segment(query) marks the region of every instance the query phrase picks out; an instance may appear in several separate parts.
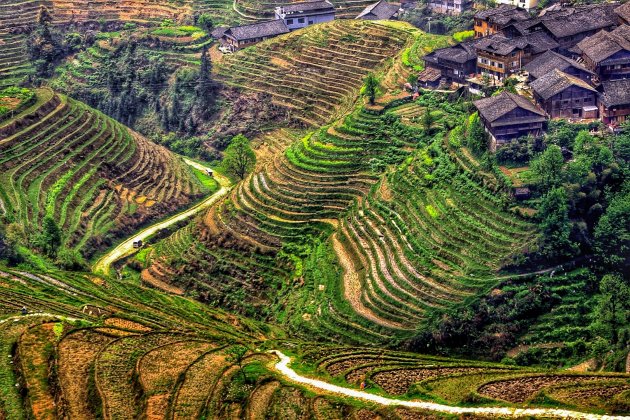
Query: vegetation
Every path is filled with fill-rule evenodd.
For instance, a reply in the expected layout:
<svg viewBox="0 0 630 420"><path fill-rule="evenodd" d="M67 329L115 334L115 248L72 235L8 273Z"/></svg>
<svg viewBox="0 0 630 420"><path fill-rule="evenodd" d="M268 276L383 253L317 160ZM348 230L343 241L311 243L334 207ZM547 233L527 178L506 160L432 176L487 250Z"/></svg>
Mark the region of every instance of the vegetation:
<svg viewBox="0 0 630 420"><path fill-rule="evenodd" d="M256 157L254 152L251 148L249 140L244 135L238 135L233 138L224 153L223 164L225 171L237 177L242 180L254 168L256 161Z"/></svg>

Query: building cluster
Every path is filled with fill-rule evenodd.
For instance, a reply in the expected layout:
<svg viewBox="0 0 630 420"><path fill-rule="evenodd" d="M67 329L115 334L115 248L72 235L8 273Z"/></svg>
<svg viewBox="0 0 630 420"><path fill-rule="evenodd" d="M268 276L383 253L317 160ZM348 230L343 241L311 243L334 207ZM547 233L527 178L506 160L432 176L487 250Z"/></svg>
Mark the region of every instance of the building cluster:
<svg viewBox="0 0 630 420"><path fill-rule="evenodd" d="M231 51L235 51L283 34L312 25L331 21L335 19L335 5L328 0L312 0L298 3L289 3L275 8L275 16L274 20L227 28L218 28L211 34L220 41L223 47ZM397 19L401 4L389 3L385 0L381 0L365 8L355 19L382 20Z"/></svg>
<svg viewBox="0 0 630 420"><path fill-rule="evenodd" d="M480 11L474 17L474 38L451 47L436 50L424 57L425 67L418 80L420 86L431 88L447 85L468 86L471 92L480 94L489 86L502 86L508 79L514 80L520 95L505 92L500 95L474 102L491 139L493 148L524 135L539 135L543 132L545 119L562 118L578 121L600 120L613 129L630 117L630 2L623 4L606 4L566 7L555 5L533 17L523 9L512 5L502 5L496 8Z"/></svg>

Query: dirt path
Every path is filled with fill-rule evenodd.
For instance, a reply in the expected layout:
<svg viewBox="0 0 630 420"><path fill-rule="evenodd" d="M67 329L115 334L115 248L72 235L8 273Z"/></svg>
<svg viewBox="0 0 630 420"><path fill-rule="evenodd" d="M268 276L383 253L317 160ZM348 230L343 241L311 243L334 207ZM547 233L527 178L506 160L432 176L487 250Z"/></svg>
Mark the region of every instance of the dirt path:
<svg viewBox="0 0 630 420"><path fill-rule="evenodd" d="M279 373L291 381L331 393L372 402L382 405L391 406L399 406L459 415L472 414L501 417L524 417L528 416L539 417L548 417L569 419L628 420L629 416L612 416L586 413L568 410L547 408L521 408L499 407L461 407L415 400L411 401L389 398L366 392L334 385L320 380L305 377L300 375L288 366L292 359L277 350L269 351L275 354L281 359L275 366Z"/></svg>
<svg viewBox="0 0 630 420"><path fill-rule="evenodd" d="M403 328L400 324L381 318L363 304L361 300L361 294L362 286L358 275L352 260L339 240L336 233L331 238L334 250L338 258L343 269L343 283L344 297L350 304L356 313L375 323L390 328L399 329Z"/></svg>
<svg viewBox="0 0 630 420"><path fill-rule="evenodd" d="M112 264L124 257L131 255L134 251L133 244L134 241L143 240L143 241L160 230L164 229L178 222L189 218L219 201L222 197L226 195L231 188L230 181L225 177L214 172L214 176L221 188L201 202L184 211L174 215L163 221L157 223L139 231L103 256L93 265L92 272L108 275ZM191 160L184 158L184 161L189 165L197 169L204 171L209 168Z"/></svg>

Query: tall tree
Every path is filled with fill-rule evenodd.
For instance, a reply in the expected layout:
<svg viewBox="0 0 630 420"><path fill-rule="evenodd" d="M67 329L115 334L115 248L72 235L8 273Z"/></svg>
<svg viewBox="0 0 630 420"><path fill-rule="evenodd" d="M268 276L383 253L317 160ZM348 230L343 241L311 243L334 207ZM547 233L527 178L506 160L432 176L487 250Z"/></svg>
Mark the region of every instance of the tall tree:
<svg viewBox="0 0 630 420"><path fill-rule="evenodd" d="M617 194L612 200L606 211L599 220L594 232L596 252L608 267L621 272L630 272L630 182L626 182L624 191Z"/></svg>
<svg viewBox="0 0 630 420"><path fill-rule="evenodd" d="M36 244L48 257L55 257L62 242L61 231L53 218L49 216L47 216L43 219L42 230L36 239Z"/></svg>
<svg viewBox="0 0 630 420"><path fill-rule="evenodd" d="M235 345L230 347L226 350L227 356L226 360L231 363L238 366L241 373L243 377L244 382L247 382L247 377L242 365L248 350L246 346L240 345Z"/></svg>
<svg viewBox="0 0 630 420"><path fill-rule="evenodd" d="M256 157L254 152L251 147L249 140L241 134L239 134L233 138L224 153L223 165L226 171L236 176L241 179L244 179L247 173L251 171L254 167L256 162Z"/></svg>
<svg viewBox="0 0 630 420"><path fill-rule="evenodd" d="M603 276L599 286L601 295L600 294L596 315L597 316L595 328L597 332L601 332L610 340L611 344L616 345L619 341L622 329L627 328L630 321L630 284L618 275L614 274L608 274Z"/></svg>
<svg viewBox="0 0 630 420"><path fill-rule="evenodd" d="M205 106L211 103L211 97L213 93L213 82L211 78L212 64L209 56L207 47L204 47L202 51L198 82L196 90L196 94L202 104Z"/></svg>
<svg viewBox="0 0 630 420"><path fill-rule="evenodd" d="M365 92L369 100L370 104L374 105L378 86L378 81L374 74L370 73L364 80L364 84Z"/></svg>
<svg viewBox="0 0 630 420"><path fill-rule="evenodd" d="M562 170L564 163L562 152L559 146L551 145L537 158L532 162L531 167L532 172L538 177L542 191L547 192L561 184L563 178L562 175Z"/></svg>
<svg viewBox="0 0 630 420"><path fill-rule="evenodd" d="M543 234L541 246L541 252L543 256L552 260L575 255L577 248L576 244L570 240L571 228L571 224L568 215L568 200L566 192L561 186L548 192L543 198L539 209L538 216L540 219L540 226Z"/></svg>
<svg viewBox="0 0 630 420"><path fill-rule="evenodd" d="M466 144L475 154L480 154L486 151L488 147L487 142L487 136L480 118L479 117L478 113L474 113L469 117L468 124L468 128Z"/></svg>

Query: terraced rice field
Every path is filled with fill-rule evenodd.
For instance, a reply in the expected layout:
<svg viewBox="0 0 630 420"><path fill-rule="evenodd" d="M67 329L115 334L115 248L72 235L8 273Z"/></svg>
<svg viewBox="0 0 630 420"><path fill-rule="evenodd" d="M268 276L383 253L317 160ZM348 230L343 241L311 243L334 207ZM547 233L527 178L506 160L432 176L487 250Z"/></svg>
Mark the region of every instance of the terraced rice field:
<svg viewBox="0 0 630 420"><path fill-rule="evenodd" d="M250 345L266 338L261 325L214 310L205 305L177 297L172 297L115 280L104 280L82 274L51 272L45 275L15 271L2 267L0 271L0 372L0 417L9 419L30 417L39 419L63 417L93 419L99 418L110 419L132 417L182 419L202 417L219 419L310 418L319 419L392 417L393 410L367 409L324 396L315 396L280 380L271 367L276 359L269 354L250 352L243 362L246 378L226 357L226 351L234 341ZM27 304L32 314L25 316L17 315L20 305ZM91 302L91 314L82 303L87 300ZM108 308L99 318L93 311Z"/></svg>
<svg viewBox="0 0 630 420"><path fill-rule="evenodd" d="M270 95L272 103L290 111L291 117L307 126L318 127L342 116L352 108L365 76L389 59L399 55L405 46L412 43L414 38L408 31L397 26L364 21L334 21L289 34L259 44L227 57L217 66L219 75L226 84L248 91L264 92Z"/></svg>
<svg viewBox="0 0 630 420"><path fill-rule="evenodd" d="M134 227L151 219L165 215L201 196L203 188L184 163L164 148L156 145L99 112L81 103L47 89L37 90L38 100L34 105L0 126L0 196L8 216L27 227L38 229L44 217L51 216L61 229L65 246L76 249L87 255L110 242L114 237L126 234Z"/></svg>
<svg viewBox="0 0 630 420"><path fill-rule="evenodd" d="M27 39L26 35L20 34L12 34L4 31L4 29L0 29L0 89L6 87L20 84L32 73L33 69L28 59L26 43ZM3 4L0 4L0 8L2 8Z"/></svg>
<svg viewBox="0 0 630 420"><path fill-rule="evenodd" d="M496 364L477 362L464 362L459 360L399 352L391 352L370 348L359 348L324 346L305 344L300 346L300 361L307 366L317 366L317 371L324 377L341 379L351 387L357 387L363 380L370 390L378 389L390 395L401 396L423 395L424 399L433 398L456 404L481 397L505 403L518 404L535 402L542 394L567 407L610 408L615 400L619 407L628 407L628 395L623 393L630 387L630 376L622 374L593 374L589 375L567 374L553 374ZM608 396L610 400L604 400L602 396ZM582 397L587 399L588 403L584 404Z"/></svg>
<svg viewBox="0 0 630 420"><path fill-rule="evenodd" d="M238 0L235 7L243 14L259 20L265 20L274 18L274 11L276 7L292 3L287 0L271 1ZM335 6L337 19L342 18L353 19L361 13L365 7L374 3L369 0L342 0L333 2Z"/></svg>

